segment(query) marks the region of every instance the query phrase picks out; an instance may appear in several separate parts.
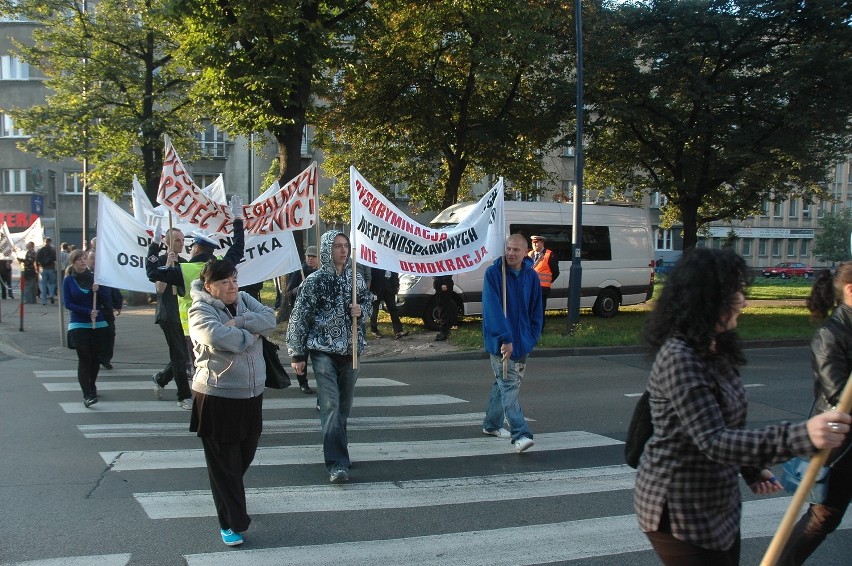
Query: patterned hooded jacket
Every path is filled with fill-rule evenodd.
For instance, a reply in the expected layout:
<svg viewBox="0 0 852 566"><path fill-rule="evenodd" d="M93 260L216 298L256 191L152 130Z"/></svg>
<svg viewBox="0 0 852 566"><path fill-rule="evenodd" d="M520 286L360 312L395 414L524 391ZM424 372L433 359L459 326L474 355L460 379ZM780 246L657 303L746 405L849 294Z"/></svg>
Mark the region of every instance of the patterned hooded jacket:
<svg viewBox="0 0 852 566"><path fill-rule="evenodd" d="M322 235L320 243L320 268L306 278L291 313L287 334L288 352L294 362L305 361L309 350L317 350L325 353L343 356L352 355L352 319L349 306L352 301L352 271L348 262L342 273L338 275L333 262L333 241L339 235L349 238L340 231L332 230ZM357 301L361 308L362 314L358 322L358 353L362 353L365 343L365 321L370 318L372 296L359 272L356 279Z"/></svg>

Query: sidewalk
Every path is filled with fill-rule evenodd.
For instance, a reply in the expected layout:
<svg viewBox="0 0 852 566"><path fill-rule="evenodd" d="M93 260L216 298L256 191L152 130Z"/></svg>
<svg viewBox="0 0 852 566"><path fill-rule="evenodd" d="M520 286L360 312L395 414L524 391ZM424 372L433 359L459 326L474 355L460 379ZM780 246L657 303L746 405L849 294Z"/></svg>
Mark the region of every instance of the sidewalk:
<svg viewBox="0 0 852 566"><path fill-rule="evenodd" d="M58 304L24 304L24 319L22 332L19 314L20 300L0 300L0 353L16 358L35 359L47 358L65 360L76 365L77 358L75 351L61 345L61 336L65 334L65 328L60 328L60 313ZM126 306L116 320L117 332L113 363L116 367L127 366L159 367L165 364L168 352L162 332L154 322L155 305ZM361 359L366 362L381 359L413 359L451 354L459 350L450 343L434 341L435 332L414 332L409 336L399 339L388 337L377 339L368 336L368 345ZM286 326L282 324L271 339L283 347L279 354L286 368L290 366L283 343ZM64 314L64 321L67 326L69 316L67 310ZM468 353L482 356L481 351Z"/></svg>

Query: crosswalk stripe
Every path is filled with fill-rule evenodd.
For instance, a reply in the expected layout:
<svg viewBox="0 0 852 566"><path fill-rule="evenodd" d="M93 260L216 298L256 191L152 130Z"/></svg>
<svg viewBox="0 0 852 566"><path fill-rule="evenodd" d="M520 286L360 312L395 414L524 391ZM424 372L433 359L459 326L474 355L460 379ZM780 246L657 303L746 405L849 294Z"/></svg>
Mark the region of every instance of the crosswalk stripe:
<svg viewBox="0 0 852 566"><path fill-rule="evenodd" d="M246 488L248 507L252 515L262 514L410 508L563 496L632 489L634 485L635 471L625 465L471 477L347 484L343 498L339 486L326 485L261 488ZM133 494L151 519L202 517L217 516L209 489L195 491L140 493Z"/></svg>
<svg viewBox="0 0 852 566"><path fill-rule="evenodd" d="M322 545L311 545L185 555L188 566L277 566L290 563L302 566L320 566L340 562L343 556L348 566L372 566L376 564L405 564L409 566L442 566L448 564L464 564L468 566L490 566L497 563L522 565L543 564L651 550L651 546L644 534L640 532L635 515L624 515L577 520L558 523L385 540L355 541ZM746 539L772 536L789 504L789 497L780 497L765 500L745 502L743 506L742 537ZM840 528L852 529L852 517L846 516Z"/></svg>
<svg viewBox="0 0 852 566"><path fill-rule="evenodd" d="M438 414L386 417L349 417L347 425L347 430L394 430L424 428L443 428L453 426L470 426L479 425L483 419L483 413L465 413L461 414ZM126 438L181 437L197 436L195 432L189 432L187 422L177 423L129 423L76 425L85 438ZM311 419L267 420L263 421L263 435L278 434L316 432L321 431L321 424L318 416Z"/></svg>
<svg viewBox="0 0 852 566"><path fill-rule="evenodd" d="M149 377L163 368L118 368L113 370L102 370L99 377L112 376L137 376L144 375ZM56 379L63 378L77 378L77 369L63 369L61 370L34 370L33 372L36 378L52 378Z"/></svg>
<svg viewBox="0 0 852 566"><path fill-rule="evenodd" d="M89 566L93 564L100 566L124 566L130 563L131 554L111 554L109 555L73 556L53 559L49 559L9 563L2 563L0 566Z"/></svg>
<svg viewBox="0 0 852 566"><path fill-rule="evenodd" d="M432 440L424 441L369 443L349 443L349 450L353 461L394 461L462 457L505 454L511 450L511 445L506 441L501 441L492 437L458 439L442 442ZM187 468L200 468L206 466L202 449L184 450L121 451L101 452L101 458L115 471ZM253 465L276 465L315 464L323 461L321 444L312 445L268 447L258 449ZM561 450L618 445L624 442L584 431L553 432L536 435L538 450Z"/></svg>
<svg viewBox="0 0 852 566"><path fill-rule="evenodd" d="M125 382L105 381L98 381L97 384L98 391L153 390L153 384L150 379L143 381L129 381ZM407 386L406 383L384 378L359 378L356 383L356 387L378 387ZM50 392L58 392L79 391L80 387L78 382L53 382L43 383L46 390ZM310 380L309 384L315 388L316 384L315 380ZM165 388L170 389L177 389L171 383ZM298 388L294 384L294 389Z"/></svg>
<svg viewBox="0 0 852 566"><path fill-rule="evenodd" d="M82 402L64 402L59 404L66 413L72 414L101 412L108 413L171 412L180 412L184 410L177 406L177 402L149 401L110 401L101 399L98 403L88 408L84 407ZM445 395L410 395L406 396L355 397L354 407L399 407L419 405L438 405L460 403L468 403L464 400ZM316 398L303 395L295 398L264 398L264 410L293 409L315 409L316 403Z"/></svg>

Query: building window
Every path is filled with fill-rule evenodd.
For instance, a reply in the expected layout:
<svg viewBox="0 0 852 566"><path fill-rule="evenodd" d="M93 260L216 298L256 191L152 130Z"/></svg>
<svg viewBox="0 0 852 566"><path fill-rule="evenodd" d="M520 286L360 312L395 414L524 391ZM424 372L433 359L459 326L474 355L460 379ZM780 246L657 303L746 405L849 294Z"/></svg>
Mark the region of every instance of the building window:
<svg viewBox="0 0 852 566"><path fill-rule="evenodd" d="M798 200L792 199L789 202L789 214L788 214L790 218L798 218Z"/></svg>
<svg viewBox="0 0 852 566"><path fill-rule="evenodd" d="M802 213L802 218L805 219L810 219L811 213L811 205L807 204L803 204Z"/></svg>
<svg viewBox="0 0 852 566"><path fill-rule="evenodd" d="M804 239L802 239L800 245L800 257L805 258L809 257L809 246L810 240Z"/></svg>
<svg viewBox="0 0 852 566"><path fill-rule="evenodd" d="M65 194L83 194L83 190L84 186L83 181L83 171L64 171L64 182L63 186Z"/></svg>
<svg viewBox="0 0 852 566"><path fill-rule="evenodd" d="M761 216L768 217L769 215L770 206L770 202L765 200L762 204L761 209Z"/></svg>
<svg viewBox="0 0 852 566"><path fill-rule="evenodd" d="M658 229L656 231L656 250L673 250L673 235L671 230Z"/></svg>
<svg viewBox="0 0 852 566"><path fill-rule="evenodd" d="M0 80L25 80L29 79L29 67L27 63L15 57L7 55L0 56Z"/></svg>
<svg viewBox="0 0 852 566"><path fill-rule="evenodd" d="M9 115L4 113L0 113L0 137L4 138L15 137L24 137L23 131L19 128L15 127L13 118Z"/></svg>
<svg viewBox="0 0 852 566"><path fill-rule="evenodd" d="M783 203L777 202L773 204L773 217L777 218L782 216Z"/></svg>
<svg viewBox="0 0 852 566"><path fill-rule="evenodd" d="M204 131L197 133L198 142L203 158L210 159L227 159L228 156L226 136L224 131L220 130L212 124L208 124Z"/></svg>
<svg viewBox="0 0 852 566"><path fill-rule="evenodd" d="M301 156L309 159L312 155L311 144L308 135L308 126L304 124L303 129L301 147Z"/></svg>
<svg viewBox="0 0 852 566"><path fill-rule="evenodd" d="M779 239L773 239L772 242L772 256L775 257L781 257L781 245L782 241Z"/></svg>
<svg viewBox="0 0 852 566"><path fill-rule="evenodd" d="M217 180L220 174L216 174L194 173L193 179L198 187L201 189L204 189Z"/></svg>
<svg viewBox="0 0 852 566"><path fill-rule="evenodd" d="M571 158L575 157L575 147L572 145L567 145L562 147L562 149L561 156Z"/></svg>
<svg viewBox="0 0 852 566"><path fill-rule="evenodd" d="M752 240L748 239L743 239L741 248L742 250L741 255L746 256L752 256Z"/></svg>
<svg viewBox="0 0 852 566"><path fill-rule="evenodd" d="M761 238L759 240L758 255L761 257L768 257L768 239Z"/></svg>
<svg viewBox="0 0 852 566"><path fill-rule="evenodd" d="M797 249L796 240L790 238L787 242L787 257L796 257L797 253Z"/></svg>
<svg viewBox="0 0 852 566"><path fill-rule="evenodd" d="M666 206L667 202L667 196L662 194L658 191L656 191L651 194L651 205L650 203L651 208L661 208Z"/></svg>
<svg viewBox="0 0 852 566"><path fill-rule="evenodd" d="M29 169L4 169L2 172L2 193L28 193L28 181Z"/></svg>

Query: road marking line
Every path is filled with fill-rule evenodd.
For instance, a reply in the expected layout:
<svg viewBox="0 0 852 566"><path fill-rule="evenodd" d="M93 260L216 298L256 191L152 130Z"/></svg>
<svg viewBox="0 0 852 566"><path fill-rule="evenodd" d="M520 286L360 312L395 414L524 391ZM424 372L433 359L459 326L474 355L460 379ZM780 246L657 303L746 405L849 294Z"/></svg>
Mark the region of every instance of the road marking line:
<svg viewBox="0 0 852 566"><path fill-rule="evenodd" d="M99 373L100 377L111 376L134 376L145 375L150 377L156 372L163 368L119 368L112 370L103 370ZM64 369L62 370L34 370L33 372L36 378L77 378L77 369Z"/></svg>
<svg viewBox="0 0 852 566"><path fill-rule="evenodd" d="M153 390L153 384L150 379L143 381L129 381L125 382L103 381L98 381L97 384L98 391ZM359 378L356 383L356 387L378 387L407 386L408 384L390 379L382 378ZM74 382L53 382L43 383L46 390L50 392L63 392L80 391L79 382ZM166 386L166 389L176 389L176 386L171 383ZM314 380L310 380L309 384L316 388L316 384ZM295 385L294 389L299 388Z"/></svg>
<svg viewBox="0 0 852 566"><path fill-rule="evenodd" d="M507 454L514 451L508 441L500 441L492 437L476 437L440 442L434 440L378 443L349 443L349 451L353 461L395 461ZM115 471L193 468L204 468L206 465L202 449L177 450L122 451L100 452L101 457ZM253 464L257 466L275 465L316 464L323 461L322 445L313 445L266 447L258 449ZM569 431L563 432L536 434L536 450L543 451L622 445L622 441L583 431Z"/></svg>
<svg viewBox="0 0 852 566"><path fill-rule="evenodd" d="M265 514L412 508L573 495L633 489L636 471L625 465L601 467L485 476L390 482L356 483L347 485L343 497L339 486L324 485L259 488L245 489L251 515ZM217 514L209 490L171 492L135 493L134 496L151 519L203 517L213 517Z"/></svg>
<svg viewBox="0 0 852 566"><path fill-rule="evenodd" d="M395 430L421 428L442 428L452 426L480 426L483 419L483 413L465 413L463 414L436 414L392 417L350 417L347 424L347 430ZM96 438L193 437L197 434L189 431L186 421L175 423L138 423L94 424L76 425L85 438ZM319 417L309 419L265 420L263 424L263 435L314 432L319 432L321 428ZM536 422L527 417L527 422Z"/></svg>
<svg viewBox="0 0 852 566"><path fill-rule="evenodd" d="M520 565L545 564L651 550L647 537L639 529L635 515L624 515L569 521L558 523L385 540L354 541L322 545L311 545L185 555L188 566L278 566L291 563L303 566L322 566L338 562L344 557L348 566L373 566L377 564L405 564L409 566L443 566L447 564L463 564L467 566L490 566L494 564L515 564ZM780 497L771 499L745 502L743 506L742 539L748 539L772 536L789 504L789 497ZM852 517L846 516L840 528L852 529Z"/></svg>
<svg viewBox="0 0 852 566"><path fill-rule="evenodd" d="M99 566L124 566L130 563L132 554L111 554L109 555L75 556L59 558L9 563L4 563L0 566L90 566L95 563Z"/></svg>
<svg viewBox="0 0 852 566"><path fill-rule="evenodd" d="M185 411L175 403L159 401L112 401L101 399L98 403L86 409L82 402L64 402L59 404L66 413L73 414L102 412L106 413L175 412ZM438 405L460 403L468 403L465 400L445 395L410 395L406 396L354 397L354 408L371 407L398 407L422 405ZM301 396L293 398L265 398L263 405L264 410L295 409L316 409L316 397Z"/></svg>

